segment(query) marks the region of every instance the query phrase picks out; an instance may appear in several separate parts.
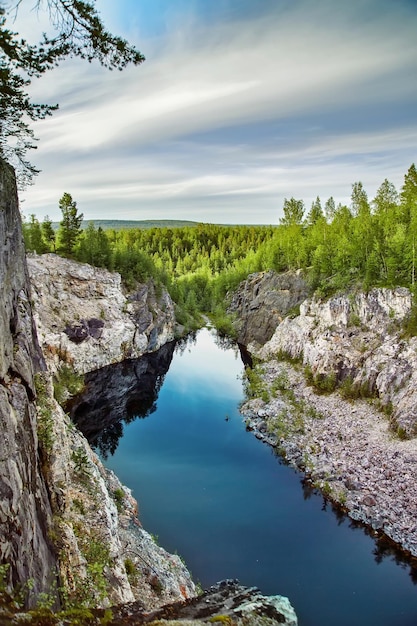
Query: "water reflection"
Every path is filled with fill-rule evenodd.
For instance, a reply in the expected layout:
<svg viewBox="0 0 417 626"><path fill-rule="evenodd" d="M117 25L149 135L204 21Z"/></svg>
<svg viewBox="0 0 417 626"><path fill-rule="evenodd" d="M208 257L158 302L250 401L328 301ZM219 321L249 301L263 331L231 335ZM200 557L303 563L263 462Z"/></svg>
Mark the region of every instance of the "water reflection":
<svg viewBox="0 0 417 626"><path fill-rule="evenodd" d="M123 434L123 423L127 424L137 418L144 418L155 411L157 398L167 372L171 363L175 348L175 342L170 342L157 351L134 360L127 360L121 363L105 367L87 374L85 380L86 384L84 392L80 395L72 399L66 408L72 419L94 448L98 449L105 459L109 454L113 455Z"/></svg>

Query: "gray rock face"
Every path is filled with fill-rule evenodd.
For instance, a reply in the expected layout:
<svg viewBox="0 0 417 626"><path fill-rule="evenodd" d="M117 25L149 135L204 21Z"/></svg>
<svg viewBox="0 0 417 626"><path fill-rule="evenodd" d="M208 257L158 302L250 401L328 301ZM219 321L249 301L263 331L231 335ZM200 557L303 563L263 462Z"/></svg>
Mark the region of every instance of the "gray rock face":
<svg viewBox="0 0 417 626"><path fill-rule="evenodd" d="M10 564L10 576L14 583L26 581L31 577L35 583L35 592L49 588L55 563L54 549L48 536L48 531L51 525L51 510L39 461L36 419L34 374L41 368L43 362L33 325L30 304L28 275L26 266L16 188L13 170L0 159L0 387L0 562Z"/></svg>
<svg viewBox="0 0 417 626"><path fill-rule="evenodd" d="M33 580L33 589L27 600L28 605L35 603L38 593L51 591L53 583L64 584L70 594L88 592L87 601L101 605L132 601L140 596L146 608L152 609L165 603L194 596L195 588L188 571L179 558L164 552L141 527L137 519L137 504L115 476L106 471L81 434L75 429L53 397L52 386L39 345L32 315L31 302L44 298L50 303L48 291L58 281L67 280L71 289L54 292L56 312L40 309L44 320L53 322L51 330L43 328L50 342L43 345L51 372L61 361L59 351L68 348L69 359L82 365L83 355L95 365L102 359L117 360L120 356L120 336L126 341L125 350L153 349L171 335L173 324L172 304L165 293L157 300L151 286L144 286L130 303L120 290L120 277L97 273L92 268L56 262L63 272L61 277L50 271L48 287L39 278L48 272L41 259L34 262L38 279L35 292L31 294L22 236L14 174L11 168L0 161L0 423L2 434L0 447L0 562L9 564L9 582L13 585ZM74 323L74 307L78 307L80 327L88 329L88 336L78 343L70 340L68 330ZM98 546L106 559L102 565L89 561L88 552L91 545ZM108 304L108 320L102 320L97 308ZM126 320L130 325L126 336L121 326ZM101 578L101 590L95 578L99 570ZM130 579L125 563L130 558ZM89 344L88 348L77 352L77 347ZM65 302L74 294L74 303ZM159 320L159 305L164 308ZM143 559L149 564L144 569ZM63 336L68 343L62 344Z"/></svg>
<svg viewBox="0 0 417 626"><path fill-rule="evenodd" d="M56 371L62 362L68 363L80 374L131 358L136 358L147 352L154 351L175 337L175 318L173 304L167 292L157 294L152 283L141 285L134 294L124 294L119 274L59 257L53 254L40 255L28 255L28 264L32 288L32 299L37 330L42 349L50 371Z"/></svg>
<svg viewBox="0 0 417 626"><path fill-rule="evenodd" d="M54 518L54 533L60 548L59 567L61 579L72 599L83 599L84 590L88 590L87 603L91 606L106 606L132 601L139 598L148 611L171 601L176 601L191 597L195 594L195 586L188 571L178 556L169 554L157 544L141 526L138 519L138 505L127 488L123 486L114 474L106 470L81 433L75 427L59 406L55 402L52 439L52 450L48 460L48 479ZM102 564L101 585L97 585L97 576L91 569L90 545L107 555L103 561L93 561L93 565ZM128 559L131 567L125 567Z"/></svg>
<svg viewBox="0 0 417 626"><path fill-rule="evenodd" d="M188 601L169 605L151 613L144 612L136 603L128 606L113 609L114 624L140 624L148 622L183 624L205 624L209 623L232 624L239 626L273 626L277 624L283 624L289 626L297 626L298 622L295 612L288 599L281 596L263 596L258 588L245 588L235 580L225 580L211 587L201 595Z"/></svg>
<svg viewBox="0 0 417 626"><path fill-rule="evenodd" d="M268 402L259 398L248 401L241 408L248 429L253 431L258 438L275 448L284 456L287 462L305 473L307 480L306 484L321 489L327 498L340 503L349 517L367 525L373 537L381 539L382 554L395 545L385 541L387 537L413 556L417 557L417 485L413 479L417 466L417 443L415 439L403 440L392 436L387 418L366 400L347 401L339 393L317 394L312 387L306 385L303 373L286 362L270 359L262 364L264 388L268 390ZM280 391L273 390L276 380L280 381Z"/></svg>
<svg viewBox="0 0 417 626"><path fill-rule="evenodd" d="M383 407L392 407L391 422L410 436L417 434L417 338L402 339L399 330L401 324L411 311L412 299L410 292L404 288L390 289L375 289L366 294L345 295L332 298L325 302L314 300L305 300L300 306L300 315L293 319L286 318L279 324L270 340L259 350L256 344L249 346L262 358L268 358L281 352L285 353L309 366L315 377L332 377L341 382L348 380L353 388L362 389L361 394L377 397Z"/></svg>
<svg viewBox="0 0 417 626"><path fill-rule="evenodd" d="M271 338L276 328L283 318L291 310L297 307L308 296L308 288L300 272L288 272L281 275L271 271L261 273L251 274L239 287L233 296L229 310L237 316L236 326L238 331L238 342L246 346L251 343L261 346Z"/></svg>
<svg viewBox="0 0 417 626"><path fill-rule="evenodd" d="M2 431L0 450L0 563L10 564L9 584L32 582L35 586L27 604L35 603L39 592L50 592L52 583L63 584L70 596L90 605L103 606L130 602L140 597L141 613L166 605L164 611L170 612L169 604L195 597L195 587L188 571L178 556L167 553L141 527L137 517L137 503L113 473L106 470L83 436L73 425L54 399L50 374L64 362L70 363L81 373L156 349L173 337L174 317L172 302L165 292L158 298L152 285L144 285L130 300L123 294L118 276L48 255L31 259L32 295L29 284L13 170L0 159L0 424ZM226 608L246 624L274 623L297 624L288 600L271 599L265 615L262 596L255 592L239 604L231 600ZM2 607L0 621L15 624L16 606ZM32 302L35 307L39 332L49 372L40 350L32 315ZM18 621L32 621L32 616L19 613ZM114 623L137 623L132 616Z"/></svg>

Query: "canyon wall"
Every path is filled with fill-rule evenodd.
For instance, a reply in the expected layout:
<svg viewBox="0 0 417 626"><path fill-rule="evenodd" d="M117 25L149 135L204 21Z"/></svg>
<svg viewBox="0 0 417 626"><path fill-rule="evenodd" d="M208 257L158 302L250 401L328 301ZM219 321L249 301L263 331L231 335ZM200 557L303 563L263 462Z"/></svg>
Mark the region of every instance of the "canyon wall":
<svg viewBox="0 0 417 626"><path fill-rule="evenodd" d="M55 553L49 534L52 516L46 483L41 471L37 436L35 375L45 368L36 336L31 313L28 275L26 266L14 171L0 159L0 404L1 436L0 449L0 562L10 565L8 575L14 584L33 579L35 593L49 587L54 577Z"/></svg>
<svg viewBox="0 0 417 626"><path fill-rule="evenodd" d="M166 291L157 292L153 284L143 285L133 294L124 294L119 276L49 255L30 258L31 289L23 242L14 171L0 159L0 419L2 431L0 462L0 573L5 573L6 587L1 589L0 614L3 623L20 623L37 620L38 614L25 614L12 590L22 586L25 606L35 606L42 594L55 599L55 609L62 602L78 609L83 606L94 607L85 617L86 622L141 624L153 619L174 620L178 624L224 621L250 626L284 624L296 626L297 618L288 600L280 596L264 597L255 589L244 589L232 580L212 588L199 599L189 573L179 556L166 553L140 525L137 502L112 472L108 471L55 399L51 377L66 366L81 374L154 351L174 338L175 326L173 305ZM130 402L136 403L136 391L129 377L127 393ZM172 356L172 347L168 347L162 358L166 370ZM146 373L153 377L157 368L151 361ZM119 390L120 412L124 411L125 397ZM77 612L74 623L81 624L84 618ZM42 609L41 623L50 619ZM108 416L110 423L120 415L116 414ZM138 370L133 367L133 378L137 380Z"/></svg>
<svg viewBox="0 0 417 626"><path fill-rule="evenodd" d="M174 304L165 289L157 290L152 282L138 286L134 292L126 293L123 288L120 275L107 270L80 263L51 254L40 255L28 255L27 259L32 287L32 303L39 340L50 371L55 372L64 362L81 374L130 358L136 358L153 351L175 338L175 324Z"/></svg>

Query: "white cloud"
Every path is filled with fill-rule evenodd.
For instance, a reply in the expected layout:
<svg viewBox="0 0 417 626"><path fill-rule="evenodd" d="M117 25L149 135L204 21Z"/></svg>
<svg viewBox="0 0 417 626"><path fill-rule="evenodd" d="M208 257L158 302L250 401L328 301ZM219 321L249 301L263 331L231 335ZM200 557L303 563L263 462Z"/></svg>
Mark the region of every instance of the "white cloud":
<svg viewBox="0 0 417 626"><path fill-rule="evenodd" d="M167 38L140 43L148 59L144 65L113 74L95 66L71 60L33 86L34 97L42 101L60 101L62 109L35 129L41 140L39 153L34 160L44 170L35 186L25 194L28 211L52 214L62 193L67 190L95 216L104 216L118 202L119 218L131 216L137 207L149 207L163 217L174 210L193 219L210 220L220 206L225 220L231 223L240 202L240 217L256 205L259 218L250 221L267 221L284 196L349 195L351 183L359 179L374 186L377 172L383 164L387 171L379 171L379 182L394 173L396 185L412 160L417 136L416 116L395 120L395 109L407 103L417 105L415 60L417 56L417 14L397 10L384 11L390 4L352 3L349 7L327 2L315 3L293 3L285 13L272 9L270 14L251 21L229 22L215 28L190 20ZM227 145L227 128L253 125L253 132ZM280 123L280 133L272 128L268 147L264 136L256 137L256 124ZM382 118L373 128L363 129L362 112L373 108ZM332 116L335 128L327 128L327 116ZM371 6L381 9L370 13Z"/></svg>

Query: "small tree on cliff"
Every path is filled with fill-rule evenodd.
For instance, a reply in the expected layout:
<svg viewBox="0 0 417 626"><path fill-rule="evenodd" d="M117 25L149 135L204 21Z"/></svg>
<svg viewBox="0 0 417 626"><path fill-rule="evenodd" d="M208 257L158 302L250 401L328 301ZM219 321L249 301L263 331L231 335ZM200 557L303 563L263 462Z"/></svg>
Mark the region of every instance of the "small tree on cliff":
<svg viewBox="0 0 417 626"><path fill-rule="evenodd" d="M60 247L59 248L62 253L67 256L72 256L75 246L82 231L81 226L84 215L78 213L76 202L74 201L69 193L64 193L59 202L59 207L62 213L63 218L60 223L60 227L58 233Z"/></svg>

